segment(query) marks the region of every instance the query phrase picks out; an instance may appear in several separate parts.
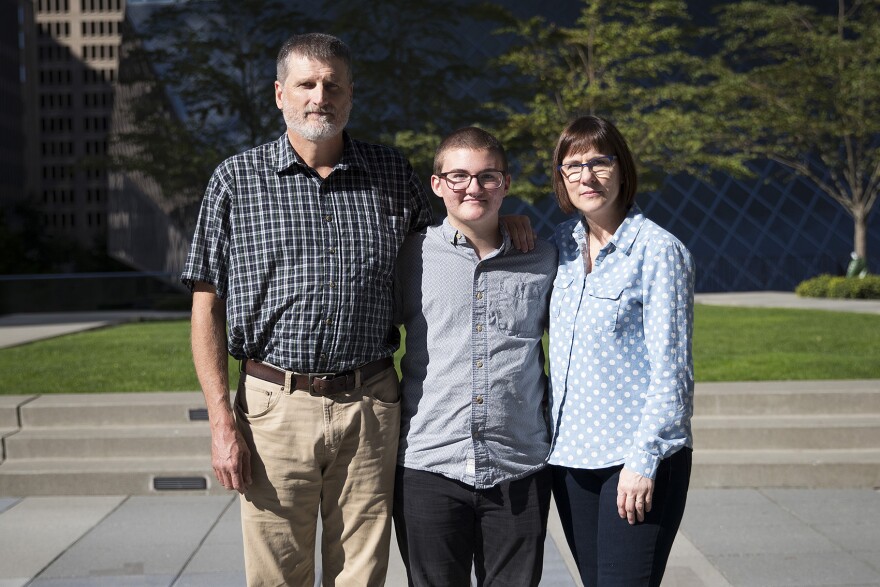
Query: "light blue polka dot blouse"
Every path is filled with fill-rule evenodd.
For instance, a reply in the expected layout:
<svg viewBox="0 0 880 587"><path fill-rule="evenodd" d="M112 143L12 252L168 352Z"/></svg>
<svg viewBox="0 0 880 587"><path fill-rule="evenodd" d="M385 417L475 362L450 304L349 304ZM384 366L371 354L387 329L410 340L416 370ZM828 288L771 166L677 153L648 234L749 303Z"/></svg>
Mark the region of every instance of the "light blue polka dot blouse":
<svg viewBox="0 0 880 587"><path fill-rule="evenodd" d="M620 464L648 478L654 478L660 461L684 447L692 447L691 423L694 381L692 355L694 266L691 255L679 240L650 220L634 205L617 231L599 253L591 273L587 275L581 250L588 244L586 226L580 217L558 225L554 238L559 249L559 264L551 298L550 345L552 447L549 463L574 468L602 468Z"/></svg>

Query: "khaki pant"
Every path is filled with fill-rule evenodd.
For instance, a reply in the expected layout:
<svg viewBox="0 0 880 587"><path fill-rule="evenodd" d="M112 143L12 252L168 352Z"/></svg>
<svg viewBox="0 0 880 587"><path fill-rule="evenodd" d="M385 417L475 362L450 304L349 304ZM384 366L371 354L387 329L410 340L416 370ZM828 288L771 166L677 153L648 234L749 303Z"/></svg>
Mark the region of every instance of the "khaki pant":
<svg viewBox="0 0 880 587"><path fill-rule="evenodd" d="M395 369L390 368L364 382L359 389L326 397L290 389L243 374L236 398L236 414L240 430L251 447L253 484L241 498L241 507L247 581L249 586L313 586L315 581L315 551L317 515L321 510L323 585L328 586L378 586L384 584L388 561L391 524L390 515L400 422L399 388Z"/></svg>

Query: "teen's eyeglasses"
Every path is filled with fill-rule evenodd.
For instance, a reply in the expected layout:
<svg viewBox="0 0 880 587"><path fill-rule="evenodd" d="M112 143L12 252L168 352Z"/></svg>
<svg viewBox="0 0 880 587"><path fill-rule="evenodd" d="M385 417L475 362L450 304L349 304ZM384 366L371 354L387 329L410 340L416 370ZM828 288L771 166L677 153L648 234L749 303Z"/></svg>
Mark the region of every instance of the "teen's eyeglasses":
<svg viewBox="0 0 880 587"><path fill-rule="evenodd" d="M453 171L437 174L437 176L443 178L446 182L449 188L453 190L463 190L468 188L475 177L482 189L496 189L501 187L504 182L504 173L500 171L486 170L474 175L461 171Z"/></svg>

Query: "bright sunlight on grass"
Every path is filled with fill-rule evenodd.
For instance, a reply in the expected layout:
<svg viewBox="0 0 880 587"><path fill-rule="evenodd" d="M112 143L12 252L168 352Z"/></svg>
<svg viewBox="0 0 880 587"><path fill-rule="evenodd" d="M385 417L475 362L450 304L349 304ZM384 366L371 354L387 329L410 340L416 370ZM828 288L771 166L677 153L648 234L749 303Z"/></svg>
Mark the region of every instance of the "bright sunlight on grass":
<svg viewBox="0 0 880 587"><path fill-rule="evenodd" d="M199 390L190 352L190 324L185 321L178 321L134 323L84 332L6 349L0 350L0 370L7 375L2 394L62 393L69 392L167 391ZM237 381L238 362L229 361L232 385Z"/></svg>
<svg viewBox="0 0 880 587"><path fill-rule="evenodd" d="M696 381L866 379L880 378L880 315L804 310L753 309L698 305L696 309L694 347Z"/></svg>
<svg viewBox="0 0 880 587"><path fill-rule="evenodd" d="M698 305L696 309L694 350L697 381L789 380L880 378L880 315L817 311L738 308ZM86 332L0 350L0 371L5 375L1 394L25 394L79 392L158 391L193 391L199 389L189 350L189 323L184 321L138 323ZM237 381L238 362L230 360L230 380L233 387Z"/></svg>

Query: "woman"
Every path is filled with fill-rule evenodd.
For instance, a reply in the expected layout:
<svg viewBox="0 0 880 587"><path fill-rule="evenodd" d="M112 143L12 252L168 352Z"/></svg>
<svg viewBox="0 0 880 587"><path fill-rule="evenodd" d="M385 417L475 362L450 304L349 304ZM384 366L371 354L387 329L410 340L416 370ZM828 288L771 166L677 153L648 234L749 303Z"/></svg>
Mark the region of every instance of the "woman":
<svg viewBox="0 0 880 587"><path fill-rule="evenodd" d="M659 585L684 509L691 468L693 373L691 352L694 268L690 253L673 235L646 219L634 201L638 184L634 160L623 136L609 121L593 116L578 118L564 129L555 148L553 186L560 209L579 216L558 226L554 237L559 248L559 265L551 300L550 339L552 396L551 409L554 494L568 542L585 585Z"/></svg>

